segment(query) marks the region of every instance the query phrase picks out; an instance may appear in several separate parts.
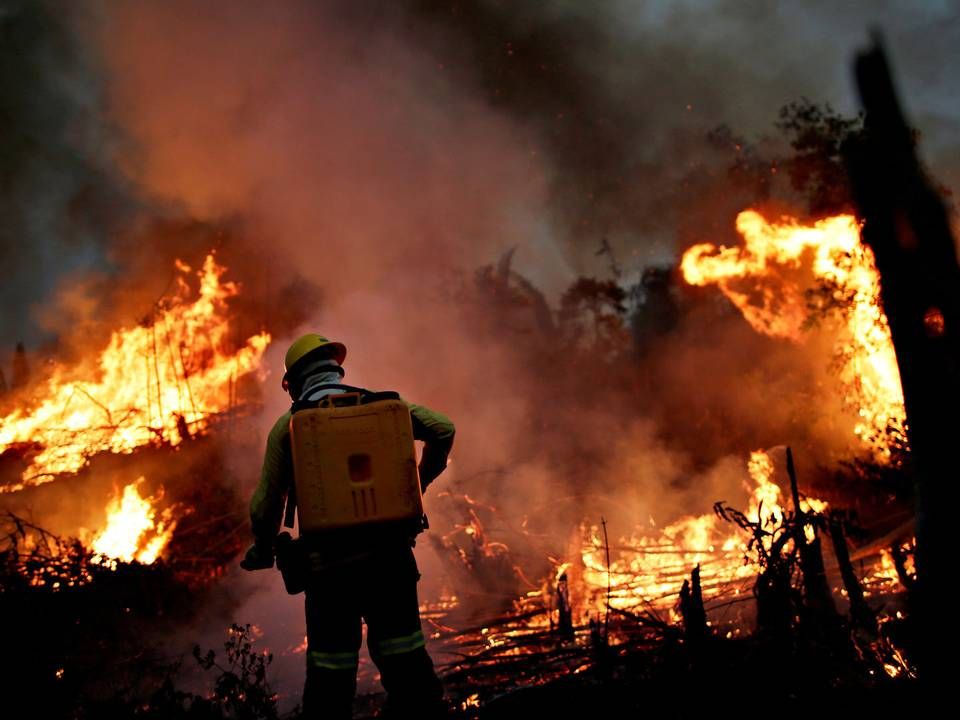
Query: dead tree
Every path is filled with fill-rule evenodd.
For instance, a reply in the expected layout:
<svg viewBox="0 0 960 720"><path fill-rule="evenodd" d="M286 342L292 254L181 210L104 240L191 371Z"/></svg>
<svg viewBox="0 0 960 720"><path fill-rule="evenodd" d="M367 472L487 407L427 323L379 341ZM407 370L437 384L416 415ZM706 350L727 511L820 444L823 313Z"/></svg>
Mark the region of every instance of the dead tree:
<svg viewBox="0 0 960 720"><path fill-rule="evenodd" d="M11 388L16 389L24 387L29 383L30 375L30 370L24 345L22 342L18 342L15 349L12 364Z"/></svg>
<svg viewBox="0 0 960 720"><path fill-rule="evenodd" d="M794 612L794 592L792 586L791 564L786 557L779 555L761 571L757 578L754 589L757 607L757 636L774 646L783 649L787 648L793 643L791 638Z"/></svg>
<svg viewBox="0 0 960 720"><path fill-rule="evenodd" d="M558 631L561 636L573 636L573 630L572 607L570 601L569 586L567 574L563 573L558 580L556 591L556 597L558 613Z"/></svg>
<svg viewBox="0 0 960 720"><path fill-rule="evenodd" d="M907 554L899 543L895 543L891 548L891 553L900 583L905 587L909 596L915 589L915 585L916 577L908 572L906 564Z"/></svg>
<svg viewBox="0 0 960 720"><path fill-rule="evenodd" d="M685 637L689 645L693 648L699 647L708 633L707 618L703 600L700 576L700 567L698 564L692 572L689 581L685 579L680 592L679 601L679 608L683 621Z"/></svg>
<svg viewBox="0 0 960 720"><path fill-rule="evenodd" d="M821 519L814 514L804 512L801 506L797 476L791 448L786 449L787 470L791 487L791 494L794 510L794 521L792 533L799 552L799 563L803 580L804 599L806 610L815 617L817 622L826 621L834 624L838 618L831 590L826 575L820 538L817 533ZM813 529L814 536L812 540L807 539L805 530L809 527Z"/></svg>
<svg viewBox="0 0 960 720"><path fill-rule="evenodd" d="M876 630L876 617L873 611L866 602L862 585L854 570L847 543L844 518L841 513L835 512L830 515L829 526L832 543L850 606L850 617L854 626L867 630Z"/></svg>
<svg viewBox="0 0 960 720"><path fill-rule="evenodd" d="M714 512L723 520L734 523L752 536L747 547L748 552L755 552L760 570L753 588L757 609L757 636L779 652L785 651L791 647L793 622L800 601L793 582L798 562L798 550L794 538L793 519L786 516L763 518L752 520L743 513L720 502L714 504Z"/></svg>
<svg viewBox="0 0 960 720"><path fill-rule="evenodd" d="M945 419L955 414L960 396L960 271L945 205L925 175L916 153L915 135L906 122L895 91L886 55L877 39L870 49L856 57L855 74L865 118L865 134L844 148L855 200L863 224L863 240L872 248L881 277L881 295L896 350L906 408L910 459L915 476L917 553L917 620L919 624L918 675L935 690L947 689L951 665L938 659L938 649L957 647L958 635L951 581L954 524L951 516L957 509L955 423Z"/></svg>

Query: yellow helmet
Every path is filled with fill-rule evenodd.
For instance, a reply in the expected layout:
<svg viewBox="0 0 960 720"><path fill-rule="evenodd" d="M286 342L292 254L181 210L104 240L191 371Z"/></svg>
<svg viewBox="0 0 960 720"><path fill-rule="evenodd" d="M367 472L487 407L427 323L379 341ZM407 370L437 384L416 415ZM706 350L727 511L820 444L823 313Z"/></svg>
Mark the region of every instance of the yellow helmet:
<svg viewBox="0 0 960 720"><path fill-rule="evenodd" d="M316 351L325 348L333 351L333 357L338 364L342 365L347 354L347 350L344 344L330 340L323 336L315 333L310 333L302 336L292 343L285 356L284 364L285 372L282 381L282 386L285 391L288 387L288 377L296 365L314 355Z"/></svg>

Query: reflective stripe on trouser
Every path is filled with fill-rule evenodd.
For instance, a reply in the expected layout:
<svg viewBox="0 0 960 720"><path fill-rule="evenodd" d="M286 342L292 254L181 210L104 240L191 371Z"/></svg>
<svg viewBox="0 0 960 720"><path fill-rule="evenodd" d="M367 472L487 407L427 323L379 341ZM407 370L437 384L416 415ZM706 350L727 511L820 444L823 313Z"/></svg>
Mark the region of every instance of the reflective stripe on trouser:
<svg viewBox="0 0 960 720"><path fill-rule="evenodd" d="M336 670L350 670L356 673L359 663L359 652L327 652L315 650L308 650L307 655L307 663L309 668Z"/></svg>
<svg viewBox="0 0 960 720"><path fill-rule="evenodd" d="M383 657L404 654L425 647L425 638L422 630L418 630L412 633L398 637L386 638L370 642L370 651L372 656L378 656Z"/></svg>

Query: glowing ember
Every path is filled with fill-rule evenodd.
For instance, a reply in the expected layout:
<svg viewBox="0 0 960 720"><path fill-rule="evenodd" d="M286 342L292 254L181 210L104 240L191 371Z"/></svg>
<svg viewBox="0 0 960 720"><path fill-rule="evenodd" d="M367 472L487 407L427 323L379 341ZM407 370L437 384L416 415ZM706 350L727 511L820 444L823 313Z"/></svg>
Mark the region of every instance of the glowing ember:
<svg viewBox="0 0 960 720"><path fill-rule="evenodd" d="M873 569L869 577L864 580L865 594L869 596L875 594L896 592L903 587L893 554L890 549L885 548L880 551L879 562ZM904 562L903 569L909 578L915 577L914 555L915 547L915 538L908 542L900 544L899 550L904 555Z"/></svg>
<svg viewBox="0 0 960 720"><path fill-rule="evenodd" d="M736 228L746 241L743 247L718 247L709 243L692 246L683 256L681 267L686 282L700 286L716 284L758 332L800 343L808 331L808 290L815 288L825 291L842 316L835 349L846 401L859 412L854 433L882 461L890 459L892 446L905 446L905 412L899 372L887 319L880 306L879 276L871 249L861 243L857 222L848 214L827 218L806 227L787 217L777 224L768 222L754 210L739 213Z"/></svg>
<svg viewBox="0 0 960 720"><path fill-rule="evenodd" d="M160 497L143 498L138 487L145 481L142 476L134 482L126 486L120 495L112 500L107 507L107 521L105 529L95 537L91 545L94 552L107 558L128 562L137 561L147 564L155 562L171 538L177 522L172 519L173 508L167 508L158 514L154 506Z"/></svg>
<svg viewBox="0 0 960 720"><path fill-rule="evenodd" d="M266 332L253 335L237 348L230 350L230 328L227 318L227 300L238 293L238 284L221 280L225 270L210 254L197 274L199 287L195 294L186 279L192 270L179 260L176 293L158 304L151 316L140 326L114 331L106 348L93 360L73 369L60 368L36 391L37 401L32 407L18 409L0 420L0 454L18 443L40 448L18 483L0 487L0 492L9 492L50 481L60 473L75 473L84 467L90 457L100 452L129 453L142 446L159 441L178 446L187 435L204 431L213 415L232 407L236 379L257 370L270 338Z"/></svg>

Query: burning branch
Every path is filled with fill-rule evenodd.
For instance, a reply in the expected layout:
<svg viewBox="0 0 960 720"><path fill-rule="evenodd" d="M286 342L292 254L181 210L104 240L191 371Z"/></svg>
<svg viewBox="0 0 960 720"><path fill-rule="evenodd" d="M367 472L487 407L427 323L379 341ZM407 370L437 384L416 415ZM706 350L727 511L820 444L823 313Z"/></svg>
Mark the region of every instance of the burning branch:
<svg viewBox="0 0 960 720"><path fill-rule="evenodd" d="M131 453L138 448L159 442L175 446L190 437L190 428L202 433L218 413L233 406L232 385L238 376L258 372L261 358L271 338L265 332L251 336L236 349L230 349L227 303L238 291L238 285L222 280L225 270L210 254L197 274L199 286L195 293L184 279L192 270L180 262L176 293L159 304L142 325L114 331L106 348L96 357L75 369L58 368L38 391L39 397L32 407L17 409L0 419L0 454L15 447L24 448L30 461L19 482L0 486L0 492L11 492L53 480L57 475L76 473L100 452ZM145 385L135 370L135 360L143 357L146 364ZM167 349L161 347L165 335Z"/></svg>

